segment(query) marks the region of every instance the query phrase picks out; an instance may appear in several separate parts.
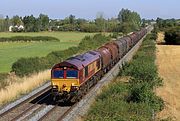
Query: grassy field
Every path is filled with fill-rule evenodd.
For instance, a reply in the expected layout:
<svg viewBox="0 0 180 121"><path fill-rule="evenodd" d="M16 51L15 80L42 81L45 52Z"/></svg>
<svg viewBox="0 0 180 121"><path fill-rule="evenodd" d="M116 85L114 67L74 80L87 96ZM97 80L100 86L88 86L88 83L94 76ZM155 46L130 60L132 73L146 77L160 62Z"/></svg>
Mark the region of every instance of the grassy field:
<svg viewBox="0 0 180 121"><path fill-rule="evenodd" d="M88 33L70 32L47 32L29 33L6 33L2 32L4 33L0 33L0 37L4 37L21 36L50 36L58 38L61 41L59 42L18 42L6 42L0 43L0 73L3 72L8 72L11 70L11 66L13 62L22 57L33 57L37 56L40 57L44 56L50 52L52 51L59 50L63 50L73 46L77 46L83 37L87 35L92 35L95 33Z"/></svg>
<svg viewBox="0 0 180 121"><path fill-rule="evenodd" d="M50 36L58 38L61 42L73 41L78 42L86 35L92 35L95 33L91 33L75 32L37 32L21 33L13 33L1 32L0 35L0 37L5 37L20 36Z"/></svg>

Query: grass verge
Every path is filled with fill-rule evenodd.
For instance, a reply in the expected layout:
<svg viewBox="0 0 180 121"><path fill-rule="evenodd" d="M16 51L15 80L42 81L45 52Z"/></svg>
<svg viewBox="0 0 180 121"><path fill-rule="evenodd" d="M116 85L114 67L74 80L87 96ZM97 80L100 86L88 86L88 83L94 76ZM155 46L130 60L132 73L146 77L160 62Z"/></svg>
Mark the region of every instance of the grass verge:
<svg viewBox="0 0 180 121"><path fill-rule="evenodd" d="M128 82L122 82L121 79L117 78L116 80L103 90L103 91L104 92L99 95L86 116L86 120L90 121L99 120L116 121L114 120L125 121L131 121L129 120L138 121L143 121L154 120L155 118L156 113L163 109L164 105L163 100L157 96L155 95L154 90L156 88L161 85L162 85L162 80L158 77L157 68L155 64L155 52L156 50L154 41L155 35L151 34L146 37L137 53L133 58L133 60L129 63L125 65L120 74L120 76L125 77L130 76Z"/></svg>
<svg viewBox="0 0 180 121"><path fill-rule="evenodd" d="M1 95L0 102L0 106L2 106L2 105L10 102L20 97L21 95L26 94L34 89L38 87L49 80L50 78L50 70L45 70L47 71L40 72L29 77L27 77L19 78L15 76L13 78L12 76L5 80L7 82L9 82L9 85L4 88L0 89L0 97Z"/></svg>

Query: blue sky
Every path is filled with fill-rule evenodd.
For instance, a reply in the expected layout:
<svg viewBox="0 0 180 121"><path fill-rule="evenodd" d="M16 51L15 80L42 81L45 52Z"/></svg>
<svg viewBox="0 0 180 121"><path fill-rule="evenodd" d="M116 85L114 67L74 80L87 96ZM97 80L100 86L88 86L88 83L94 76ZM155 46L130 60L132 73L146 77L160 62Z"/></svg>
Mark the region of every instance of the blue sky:
<svg viewBox="0 0 180 121"><path fill-rule="evenodd" d="M33 15L37 16L41 13L49 15L50 18L63 18L72 14L79 18L94 19L96 16L98 12L103 12L106 18L116 17L117 16L119 11L123 8L127 8L134 11L138 12L141 16L143 18L148 18L148 19L160 17L163 18L180 18L180 0L1 0L0 3L0 14L7 15L11 17L14 15L18 15L22 16L29 15L33 14Z"/></svg>

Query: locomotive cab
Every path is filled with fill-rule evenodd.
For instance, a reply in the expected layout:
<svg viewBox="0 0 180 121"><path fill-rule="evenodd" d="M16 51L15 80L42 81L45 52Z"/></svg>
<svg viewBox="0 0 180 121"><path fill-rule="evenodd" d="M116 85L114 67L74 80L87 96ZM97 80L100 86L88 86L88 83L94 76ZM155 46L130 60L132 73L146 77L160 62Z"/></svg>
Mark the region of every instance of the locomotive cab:
<svg viewBox="0 0 180 121"><path fill-rule="evenodd" d="M78 70L71 68L63 67L65 68L57 68L53 70L52 71L52 86L53 88L58 89L59 92L69 92L73 89L71 88L74 87L78 85Z"/></svg>
<svg viewBox="0 0 180 121"><path fill-rule="evenodd" d="M52 92L53 96L61 96L70 94L72 92L76 92L77 89L78 91L79 85L79 70L72 65L69 64L69 65L64 66L64 63L60 63L59 65L54 66L52 70L51 71L51 78Z"/></svg>

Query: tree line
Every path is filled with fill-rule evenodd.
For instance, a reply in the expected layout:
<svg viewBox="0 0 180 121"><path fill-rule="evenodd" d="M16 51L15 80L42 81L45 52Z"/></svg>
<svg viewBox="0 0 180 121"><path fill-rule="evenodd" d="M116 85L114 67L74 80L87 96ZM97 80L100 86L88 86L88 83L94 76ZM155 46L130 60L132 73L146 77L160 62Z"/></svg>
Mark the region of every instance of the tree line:
<svg viewBox="0 0 180 121"><path fill-rule="evenodd" d="M25 32L29 32L50 31L72 31L91 32L121 32L125 33L139 29L142 23L140 16L137 12L131 11L127 9L121 9L121 10L117 16L117 18L105 19L104 14L99 12L95 20L88 20L81 18L77 18L73 15L69 15L69 16L63 19L50 19L48 15L42 14L41 14L37 17L32 16L34 15L26 16L22 17L17 15L12 17L11 20L7 15L5 19L0 19L0 31L8 31L10 25L14 26L18 26L23 25L25 29L18 29L17 27L13 27L12 30L14 32L19 32L23 31Z"/></svg>
<svg viewBox="0 0 180 121"><path fill-rule="evenodd" d="M163 30L178 26L180 26L180 20L172 18L173 19L163 19L158 17L156 20L156 27L155 25L156 28L155 29L162 31Z"/></svg>
<svg viewBox="0 0 180 121"><path fill-rule="evenodd" d="M179 46L180 42L180 20L178 19L167 19L157 18L156 22L155 29L156 32L160 31L164 31L165 33L165 37L164 39L166 44L178 44Z"/></svg>

